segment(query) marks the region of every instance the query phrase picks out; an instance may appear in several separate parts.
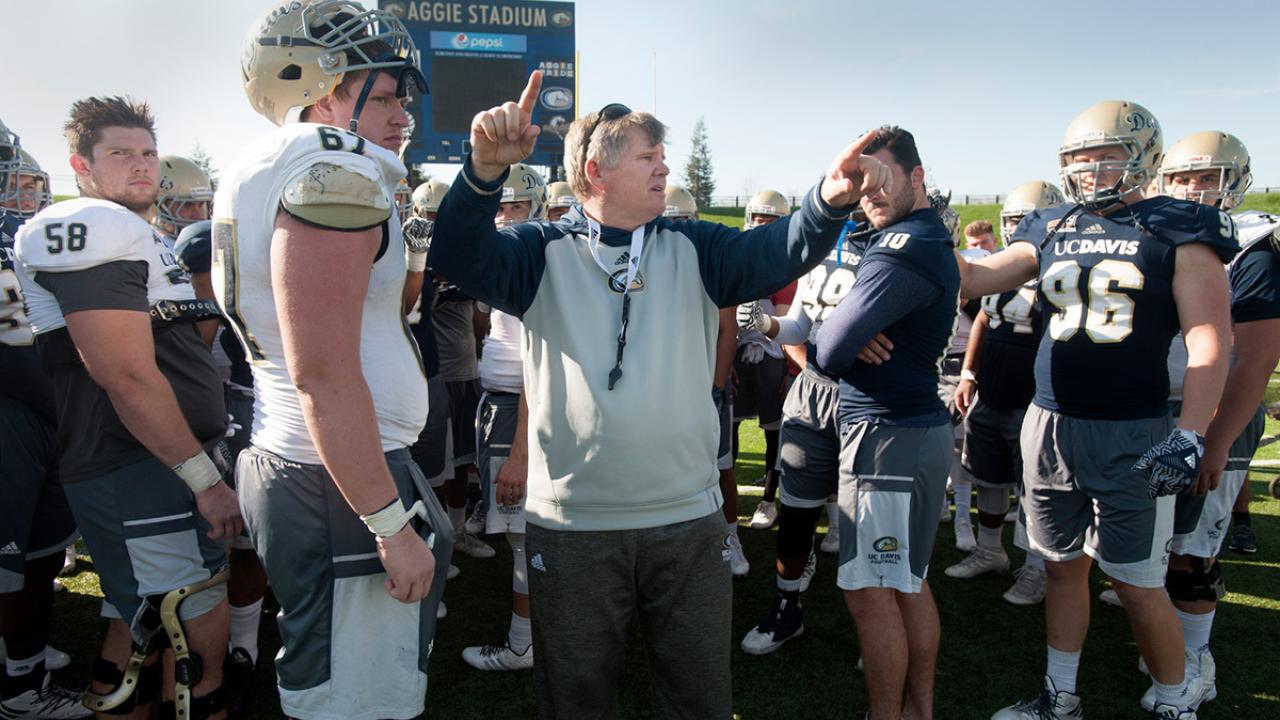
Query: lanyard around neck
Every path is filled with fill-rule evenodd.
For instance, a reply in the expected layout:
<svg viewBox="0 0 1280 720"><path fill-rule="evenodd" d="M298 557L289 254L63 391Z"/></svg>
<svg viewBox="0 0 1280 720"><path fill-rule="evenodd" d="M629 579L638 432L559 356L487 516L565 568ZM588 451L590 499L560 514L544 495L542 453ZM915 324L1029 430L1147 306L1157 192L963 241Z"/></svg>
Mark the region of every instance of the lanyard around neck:
<svg viewBox="0 0 1280 720"><path fill-rule="evenodd" d="M637 273L645 241L646 225L641 225L632 232L625 283L622 290L624 297L628 294ZM612 279L613 274L602 259L598 247L602 234L602 229L599 223L588 217L588 246L596 264Z"/></svg>

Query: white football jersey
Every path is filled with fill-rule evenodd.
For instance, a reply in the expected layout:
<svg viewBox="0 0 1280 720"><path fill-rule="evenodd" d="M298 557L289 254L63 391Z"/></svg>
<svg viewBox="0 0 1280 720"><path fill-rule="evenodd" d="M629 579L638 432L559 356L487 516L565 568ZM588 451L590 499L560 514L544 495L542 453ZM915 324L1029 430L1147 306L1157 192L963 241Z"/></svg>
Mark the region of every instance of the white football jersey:
<svg viewBox="0 0 1280 720"><path fill-rule="evenodd" d="M1254 210L1250 210L1237 213L1231 216L1236 226L1238 240L1242 251L1276 233L1280 233L1280 216Z"/></svg>
<svg viewBox="0 0 1280 720"><path fill-rule="evenodd" d="M523 385L523 371L521 350L524 340L523 326L519 318L495 309L490 312L490 333L484 340L483 352L478 364L481 385L484 390L514 393L521 392Z"/></svg>
<svg viewBox="0 0 1280 720"><path fill-rule="evenodd" d="M856 278L855 273L861 258L860 250L852 248L843 236L822 262L799 280L794 302L801 304L803 311L810 321L809 342L815 342L820 327L853 287Z"/></svg>
<svg viewBox="0 0 1280 720"><path fill-rule="evenodd" d="M163 300L192 300L195 296L188 274L181 267L171 249L147 222L126 208L111 201L88 198L80 198L50 205L22 226L16 238L16 251L19 261L19 276L32 328L37 335L64 327L65 321L56 298L35 280L39 273L80 271L118 261L142 261L147 263L147 293L149 306Z"/></svg>
<svg viewBox="0 0 1280 720"><path fill-rule="evenodd" d="M298 393L287 369L271 278L271 243L283 191L290 181L321 163L336 165L379 182L390 199L406 170L396 155L347 131L310 123L288 124L244 147L215 194L212 277L216 298L241 341L254 374L255 396L252 442L259 447L293 461L309 464L322 463L302 414ZM404 322L401 301L406 271L401 227L394 213L386 225L386 241L371 268L360 328L360 355L363 374L372 396L384 452L413 445L425 424L428 408L427 385L417 347ZM367 271L362 268L351 268L351 273ZM334 327L334 333L350 329Z"/></svg>

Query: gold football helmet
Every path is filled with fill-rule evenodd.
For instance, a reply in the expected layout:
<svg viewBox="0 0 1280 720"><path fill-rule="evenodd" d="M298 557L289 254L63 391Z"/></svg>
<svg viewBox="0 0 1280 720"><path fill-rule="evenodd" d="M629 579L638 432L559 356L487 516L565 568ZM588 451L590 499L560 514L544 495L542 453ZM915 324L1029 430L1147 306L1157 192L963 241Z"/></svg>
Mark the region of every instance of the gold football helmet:
<svg viewBox="0 0 1280 720"><path fill-rule="evenodd" d="M427 213L437 213L444 198L450 188L450 184L434 179L428 179L417 187L411 195L412 210L413 214L419 217L427 217Z"/></svg>
<svg viewBox="0 0 1280 720"><path fill-rule="evenodd" d="M1035 210L1063 204L1066 200L1060 189L1051 183L1040 181L1028 181L1014 188L1005 199L1000 215L1001 240L1006 246L1018 224L1026 215Z"/></svg>
<svg viewBox="0 0 1280 720"><path fill-rule="evenodd" d="M210 219L214 194L210 178L202 168L190 159L183 157L170 155L160 157L161 173L157 198L157 212L156 221L166 233L175 238L182 229L194 222Z"/></svg>
<svg viewBox="0 0 1280 720"><path fill-rule="evenodd" d="M682 220L691 220L695 218L698 210L694 199L690 192L682 186L674 185L667 185L665 192L665 209L663 216L668 218Z"/></svg>
<svg viewBox="0 0 1280 720"><path fill-rule="evenodd" d="M564 181L557 181L547 185L547 203L548 209L568 208L578 203L577 199L568 183Z"/></svg>
<svg viewBox="0 0 1280 720"><path fill-rule="evenodd" d="M419 70L419 55L404 24L393 15L378 9L366 10L357 3L346 0L289 0L273 3L272 9L251 26L242 47L241 66L244 90L253 108L277 125L297 120L302 110L333 91L342 81L347 71L370 70L365 86L370 87L378 72L388 72L398 79L398 95L403 96L408 92L407 83L412 81L425 93L427 86ZM354 132L363 102L362 98L356 105L350 128Z"/></svg>
<svg viewBox="0 0 1280 720"><path fill-rule="evenodd" d="M1215 206L1225 211L1230 211L1239 205L1252 182L1251 163L1248 150L1238 138L1228 133L1216 131L1201 131L1184 137L1172 146L1162 159L1157 178L1158 191L1162 194ZM1190 191L1176 183L1173 176L1180 173L1192 173L1207 170L1218 171L1218 183L1216 188Z"/></svg>
<svg viewBox="0 0 1280 720"><path fill-rule="evenodd" d="M0 120L0 201L8 201L16 193L17 177L17 171L21 163L19 137L10 130L4 123Z"/></svg>
<svg viewBox="0 0 1280 720"><path fill-rule="evenodd" d="M1102 208L1117 202L1129 192L1146 187L1154 177L1163 149L1161 128L1155 117L1145 107L1129 101L1103 101L1090 107L1075 117L1069 125L1059 149L1060 175L1066 194L1081 204L1093 209ZM1078 151L1117 145L1128 155L1127 160L1074 163L1071 156ZM1103 175L1119 173L1118 179L1109 186L1100 186L1095 179Z"/></svg>
<svg viewBox="0 0 1280 720"><path fill-rule="evenodd" d="M523 163L516 163L510 167L509 174L502 187L500 203L526 201L530 202L529 221L542 220L546 219L547 195L547 187L544 179L540 173L530 166ZM511 223L500 223L500 227Z"/></svg>
<svg viewBox="0 0 1280 720"><path fill-rule="evenodd" d="M757 215L764 215L776 217L782 217L791 213L790 202L779 192L772 190L764 190L755 194L747 204L744 213L744 228L750 229L760 224L754 221L753 217Z"/></svg>

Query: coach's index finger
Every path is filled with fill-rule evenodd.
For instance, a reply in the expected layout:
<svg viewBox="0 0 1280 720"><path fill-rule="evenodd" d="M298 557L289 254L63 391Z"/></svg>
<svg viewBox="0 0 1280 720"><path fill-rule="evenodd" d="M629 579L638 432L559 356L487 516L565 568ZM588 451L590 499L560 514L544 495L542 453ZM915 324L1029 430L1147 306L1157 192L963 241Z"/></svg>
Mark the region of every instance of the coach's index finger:
<svg viewBox="0 0 1280 720"><path fill-rule="evenodd" d="M543 75L541 70L534 70L530 75L528 82L521 95L518 105L521 111L531 116L535 106L536 101L542 85Z"/></svg>

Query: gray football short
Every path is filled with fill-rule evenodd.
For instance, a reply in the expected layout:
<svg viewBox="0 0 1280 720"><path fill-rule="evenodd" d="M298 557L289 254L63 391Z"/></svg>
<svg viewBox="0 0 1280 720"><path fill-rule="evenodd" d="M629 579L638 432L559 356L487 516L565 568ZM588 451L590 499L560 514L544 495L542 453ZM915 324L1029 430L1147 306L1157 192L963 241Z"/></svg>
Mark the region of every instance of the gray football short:
<svg viewBox="0 0 1280 720"><path fill-rule="evenodd" d="M1132 470L1132 466L1149 448L1167 438L1174 425L1171 417L1131 420L1105 420L1073 418L1032 405L1027 412L1021 435L1024 487L1023 507L1030 547L1050 561L1067 561L1088 554L1109 577L1139 587L1163 587L1173 535L1174 497L1148 498L1148 473Z"/></svg>
<svg viewBox="0 0 1280 720"><path fill-rule="evenodd" d="M426 507L428 519L411 521L432 548L437 570L429 595L419 603L404 604L391 597L386 588L387 576L379 559L374 536L347 503L323 466L295 463L251 445L238 459L241 505L256 548L281 609L277 620L283 646L275 663L282 709L290 717L314 719L415 717L423 712L427 683L427 668L436 622L436 609L443 593L452 547L452 532L447 517L406 449L386 453L386 462L406 508L421 499Z"/></svg>
<svg viewBox="0 0 1280 720"><path fill-rule="evenodd" d="M103 613L130 621L136 617L145 599L208 579L228 562L223 541L208 538L210 526L199 513L193 493L172 469L153 457L97 477L64 485L66 495L96 569L109 608ZM195 618L213 609L227 596L224 584L185 599L178 608L181 619Z"/></svg>
<svg viewBox="0 0 1280 720"><path fill-rule="evenodd" d="M60 553L78 537L76 525L57 474L56 444L52 427L37 415L18 403L0 399L0 499L0 579L0 593L16 592L24 588L25 562Z"/></svg>
<svg viewBox="0 0 1280 720"><path fill-rule="evenodd" d="M1002 410L993 408L983 402L979 392L977 399L971 407L963 425L965 433L961 459L962 465L978 485L986 487L1006 487L1020 483L1022 471L1020 435L1026 409Z"/></svg>
<svg viewBox="0 0 1280 720"><path fill-rule="evenodd" d="M919 593L925 580L939 521L938 509L944 497L954 444L951 424L928 427L909 427L863 421L847 424L843 430L839 472L840 544L837 584L841 589L889 588L905 593Z"/></svg>
<svg viewBox="0 0 1280 720"><path fill-rule="evenodd" d="M838 425L839 390L837 381L806 367L792 384L785 401L780 436L779 463L781 471L780 496L783 504L794 507L810 508L823 506L829 497L837 492L839 473L841 440Z"/></svg>
<svg viewBox="0 0 1280 720"><path fill-rule="evenodd" d="M496 509L489 516L486 529L487 533L502 533L508 531L510 522L522 521L524 510L523 504L510 506L498 503L493 495L493 485L498 472L510 455L518 423L519 394L486 391L481 397L477 418L477 461L482 487L488 507ZM519 525L523 532L523 521Z"/></svg>
<svg viewBox="0 0 1280 720"><path fill-rule="evenodd" d="M452 463L454 467L475 463L476 458L475 435L476 419L481 391L479 379L445 383L447 392L452 434Z"/></svg>
<svg viewBox="0 0 1280 720"><path fill-rule="evenodd" d="M237 387L224 383L224 397L228 413L235 424L240 426L231 437L226 438L226 442L231 454L233 470L239 453L248 447L252 427L254 398L252 392L247 392ZM238 550L253 550L252 544L246 527L231 543L231 548ZM228 480L230 487L236 487L234 470Z"/></svg>
<svg viewBox="0 0 1280 720"><path fill-rule="evenodd" d="M445 382L438 374L428 379L428 414L426 423L417 440L410 449L412 457L419 467L431 487L440 487L448 477L452 477L452 466L450 460L453 454L453 440L450 414L449 395Z"/></svg>
<svg viewBox="0 0 1280 720"><path fill-rule="evenodd" d="M1172 549L1175 553L1205 558L1217 557L1231 519L1231 514L1236 498L1246 481L1250 463L1259 446L1265 425L1265 411L1260 405L1249 424L1229 448L1227 464L1218 487L1204 495L1179 494L1176 498L1173 542Z"/></svg>

